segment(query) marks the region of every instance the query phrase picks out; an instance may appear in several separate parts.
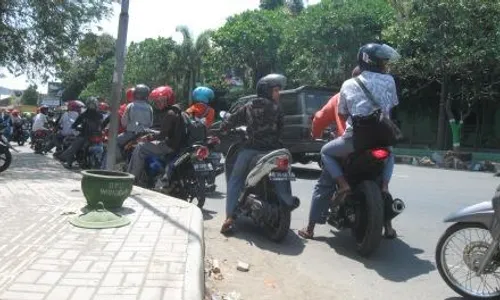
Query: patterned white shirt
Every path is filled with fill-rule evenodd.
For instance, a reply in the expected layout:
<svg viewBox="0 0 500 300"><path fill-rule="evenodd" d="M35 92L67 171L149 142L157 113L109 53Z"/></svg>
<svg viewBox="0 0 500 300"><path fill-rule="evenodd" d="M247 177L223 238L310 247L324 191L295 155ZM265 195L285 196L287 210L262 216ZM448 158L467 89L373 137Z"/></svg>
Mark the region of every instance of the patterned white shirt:
<svg viewBox="0 0 500 300"><path fill-rule="evenodd" d="M369 115L380 108L385 116L389 117L391 109L399 104L395 82L391 75L372 72L367 71L363 71L359 78L372 94L379 107L376 107L370 99L365 94L363 90L357 83L354 78L352 78L344 82L340 91L340 96L338 104L338 114L349 116L346 123L346 129L344 133L344 137L348 137L352 136L352 121L351 116L359 115L364 116Z"/></svg>

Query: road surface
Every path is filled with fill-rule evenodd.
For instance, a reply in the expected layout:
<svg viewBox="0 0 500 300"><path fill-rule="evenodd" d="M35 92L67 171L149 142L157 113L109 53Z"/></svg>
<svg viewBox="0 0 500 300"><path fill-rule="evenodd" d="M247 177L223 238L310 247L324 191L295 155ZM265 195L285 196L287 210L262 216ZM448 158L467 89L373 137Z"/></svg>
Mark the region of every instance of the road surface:
<svg viewBox="0 0 500 300"><path fill-rule="evenodd" d="M312 192L318 172L299 164L295 171L299 179L293 183L293 192L302 200L302 206L293 212L292 231L282 245L271 243L259 234L257 229L244 222L234 237L226 239L217 232L224 216L225 194L226 187L223 176L219 176L217 183L220 193L206 201L206 240L208 256L214 256L223 261L246 260L255 265L255 273L246 275L233 272L216 285L220 290L239 289L243 299L256 299L257 293L261 297L269 295L269 299L350 299L390 300L408 299L442 299L451 300L462 299L445 285L435 268L434 253L437 241L448 225L441 222L445 216L464 206L491 199L498 182L492 174L433 169L403 165L397 165L391 187L393 194L406 202L408 208L396 220L394 224L400 237L391 241L384 240L378 252L369 259L360 258L354 251L353 241L348 232L340 233L327 225L317 227L315 240L305 241L296 235L297 230L303 227L307 222ZM256 283L254 276L259 278Z"/></svg>

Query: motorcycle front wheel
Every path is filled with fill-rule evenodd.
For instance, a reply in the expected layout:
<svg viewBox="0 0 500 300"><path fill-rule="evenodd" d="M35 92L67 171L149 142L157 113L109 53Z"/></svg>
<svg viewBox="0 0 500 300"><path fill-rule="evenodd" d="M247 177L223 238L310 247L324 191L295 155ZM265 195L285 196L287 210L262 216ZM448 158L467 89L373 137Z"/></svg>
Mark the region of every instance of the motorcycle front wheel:
<svg viewBox="0 0 500 300"><path fill-rule="evenodd" d="M365 257L370 256L378 247L382 238L382 233L384 217L384 203L379 186L373 181L363 181L356 187L354 195L356 200L355 211L355 224L352 230L352 232L356 240L356 247L359 254Z"/></svg>
<svg viewBox="0 0 500 300"><path fill-rule="evenodd" d="M0 150L0 173L8 169L12 161L12 155L9 150L10 149L6 148Z"/></svg>
<svg viewBox="0 0 500 300"><path fill-rule="evenodd" d="M492 261L486 267L485 273L478 277L475 271L478 267L483 256L486 252L493 239L489 231L484 225L475 223L456 223L448 228L438 241L435 256L437 268L441 277L449 287L462 296L468 299L500 299L500 285L498 281L500 274L498 268L500 264L498 252L494 257Z"/></svg>

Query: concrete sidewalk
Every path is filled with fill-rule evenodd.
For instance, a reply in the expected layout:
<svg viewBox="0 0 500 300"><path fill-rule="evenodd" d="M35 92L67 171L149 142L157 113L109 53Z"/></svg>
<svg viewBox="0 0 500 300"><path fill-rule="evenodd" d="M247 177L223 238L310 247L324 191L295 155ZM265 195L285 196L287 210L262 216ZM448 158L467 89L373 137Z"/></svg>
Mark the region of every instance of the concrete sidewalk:
<svg viewBox="0 0 500 300"><path fill-rule="evenodd" d="M15 154L11 168L0 175L0 299L47 299L52 300L79 299L110 299L117 300L138 299L201 300L204 292L204 278L203 265L204 253L202 213L197 207L180 200L134 186L131 196L125 201L123 213L131 220L131 224L122 228L98 230L82 229L74 227L68 223L68 219L81 212L86 203L80 188L80 175L65 169L51 158L33 154L22 148L23 153Z"/></svg>

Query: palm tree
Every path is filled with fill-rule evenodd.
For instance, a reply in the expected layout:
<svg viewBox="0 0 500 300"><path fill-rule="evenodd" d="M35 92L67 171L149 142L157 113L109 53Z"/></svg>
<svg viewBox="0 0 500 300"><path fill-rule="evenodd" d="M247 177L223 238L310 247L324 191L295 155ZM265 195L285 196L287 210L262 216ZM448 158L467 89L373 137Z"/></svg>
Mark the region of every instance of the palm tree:
<svg viewBox="0 0 500 300"><path fill-rule="evenodd" d="M187 93L190 105L192 102L192 91L196 82L203 82L203 78L201 78L201 69L203 61L203 57L209 52L211 46L210 39L213 31L209 30L203 32L194 40L187 26L177 26L176 31L181 33L183 37L182 45L179 45L177 53L178 59L178 68L184 72L179 79L183 84L182 89L185 96L185 83L188 82L188 89Z"/></svg>

